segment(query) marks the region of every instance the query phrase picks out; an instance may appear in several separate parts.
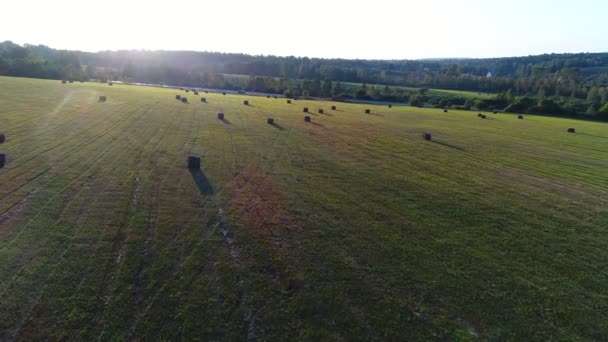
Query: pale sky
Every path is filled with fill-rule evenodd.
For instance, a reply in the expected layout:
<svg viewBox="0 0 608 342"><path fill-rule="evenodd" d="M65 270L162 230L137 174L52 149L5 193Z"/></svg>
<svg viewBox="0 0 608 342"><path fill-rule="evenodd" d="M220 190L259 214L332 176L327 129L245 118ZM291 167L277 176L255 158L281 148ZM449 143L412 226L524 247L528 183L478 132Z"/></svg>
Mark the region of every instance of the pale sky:
<svg viewBox="0 0 608 342"><path fill-rule="evenodd" d="M494 57L567 52L608 52L608 0L446 0L406 1L377 0L371 1L293 0L173 0L106 0L102 1L38 0L18 1L0 0L0 41L10 40L16 43L44 44L54 48L90 51L127 49L212 51L270 55L375 59L408 59L442 57Z"/></svg>

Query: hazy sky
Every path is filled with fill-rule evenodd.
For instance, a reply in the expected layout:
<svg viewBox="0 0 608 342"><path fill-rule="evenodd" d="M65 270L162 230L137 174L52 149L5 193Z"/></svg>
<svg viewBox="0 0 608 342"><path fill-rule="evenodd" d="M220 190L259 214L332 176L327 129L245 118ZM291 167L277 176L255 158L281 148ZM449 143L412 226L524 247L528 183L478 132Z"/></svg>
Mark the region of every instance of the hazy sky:
<svg viewBox="0 0 608 342"><path fill-rule="evenodd" d="M253 54L356 58L405 59L436 57L486 57L513 56L557 52L608 52L608 0L448 0L404 1L376 0L372 1L292 0L233 0L211 1L203 0L167 1L111 0L97 1L39 0L17 1L1 0L0 41L11 40L16 43L42 44L57 48L91 51L125 49L149 49L241 52Z"/></svg>

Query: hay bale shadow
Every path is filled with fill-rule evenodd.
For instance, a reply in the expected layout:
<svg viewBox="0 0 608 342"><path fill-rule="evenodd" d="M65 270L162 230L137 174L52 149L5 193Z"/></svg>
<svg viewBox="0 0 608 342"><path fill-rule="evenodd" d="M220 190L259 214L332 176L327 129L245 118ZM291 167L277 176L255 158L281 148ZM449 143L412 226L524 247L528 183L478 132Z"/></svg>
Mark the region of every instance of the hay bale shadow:
<svg viewBox="0 0 608 342"><path fill-rule="evenodd" d="M280 131L284 130L284 127L280 125L275 122L269 124L277 129L282 130Z"/></svg>
<svg viewBox="0 0 608 342"><path fill-rule="evenodd" d="M201 194L206 195L210 195L214 194L214 189L208 179L203 172L199 169L191 169L189 170L191 174L196 186Z"/></svg>
<svg viewBox="0 0 608 342"><path fill-rule="evenodd" d="M229 125L232 123L228 120L229 119L223 118L221 119L220 119L224 124Z"/></svg>
<svg viewBox="0 0 608 342"><path fill-rule="evenodd" d="M309 121L311 122L307 122L309 123L316 126L320 127L324 127L325 126L319 123L314 121Z"/></svg>
<svg viewBox="0 0 608 342"><path fill-rule="evenodd" d="M465 151L465 149L459 146L454 145L440 141L435 140L431 140L431 142L447 147L455 149L461 151Z"/></svg>

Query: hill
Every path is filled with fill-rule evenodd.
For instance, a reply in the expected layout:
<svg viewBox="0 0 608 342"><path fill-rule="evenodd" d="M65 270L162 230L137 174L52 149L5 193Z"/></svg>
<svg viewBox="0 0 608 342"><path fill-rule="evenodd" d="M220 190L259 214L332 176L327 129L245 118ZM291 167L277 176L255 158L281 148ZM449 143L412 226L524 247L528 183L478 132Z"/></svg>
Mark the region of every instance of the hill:
<svg viewBox="0 0 608 342"><path fill-rule="evenodd" d="M411 339L601 340L608 335L608 282L606 278L608 210L608 152L606 124L547 117L487 113L485 120L468 111L378 106L319 101L293 100L214 93L196 95L172 89L0 77L0 130L8 136L0 151L9 157L0 177L0 340L67 339L226 339L308 340ZM188 172L185 159L192 154L201 156L201 172ZM304 123L303 107L309 107L312 123ZM433 141L422 140L421 132L432 132ZM188 105L174 99L176 94L188 97ZM225 121L217 120L217 112L225 112ZM274 117L275 125L266 124L267 117ZM572 126L577 134L565 132Z"/></svg>

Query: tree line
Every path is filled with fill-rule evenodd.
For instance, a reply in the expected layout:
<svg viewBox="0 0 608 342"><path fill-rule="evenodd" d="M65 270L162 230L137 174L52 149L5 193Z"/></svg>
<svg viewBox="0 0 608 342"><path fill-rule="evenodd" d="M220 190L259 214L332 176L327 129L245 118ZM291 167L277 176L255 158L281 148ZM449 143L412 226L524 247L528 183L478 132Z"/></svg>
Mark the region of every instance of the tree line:
<svg viewBox="0 0 608 342"><path fill-rule="evenodd" d="M510 58L415 60L359 60L264 56L207 52L173 51L104 51L96 53L60 50L38 45L19 45L4 41L0 46L0 75L56 79L85 80L95 79L100 81L115 80L192 87L204 87L280 93L290 96L312 96L410 102L415 105L422 104L480 109L492 109L555 115L573 115L606 118L608 98L608 53L554 54ZM423 90L428 88L465 90L477 92L490 92L498 95L492 99L467 99L456 96L430 96Z"/></svg>

